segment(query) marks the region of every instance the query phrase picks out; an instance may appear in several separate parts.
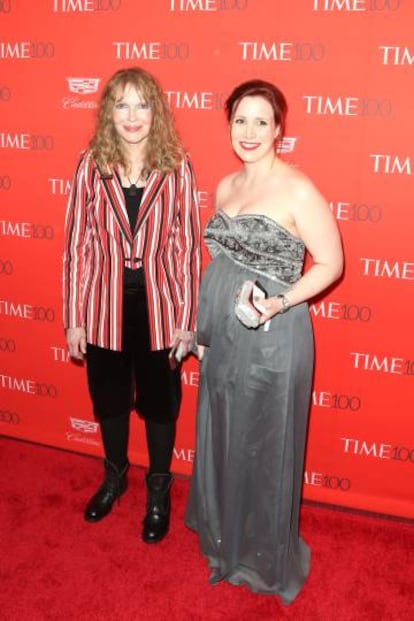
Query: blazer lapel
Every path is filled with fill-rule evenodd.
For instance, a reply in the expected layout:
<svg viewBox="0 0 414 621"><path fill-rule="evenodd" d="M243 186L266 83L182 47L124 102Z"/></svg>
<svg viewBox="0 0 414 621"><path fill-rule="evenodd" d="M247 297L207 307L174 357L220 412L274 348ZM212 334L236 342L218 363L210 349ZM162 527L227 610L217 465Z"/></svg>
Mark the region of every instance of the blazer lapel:
<svg viewBox="0 0 414 621"><path fill-rule="evenodd" d="M101 180L105 190L106 195L114 213L120 228L125 237L132 243L133 238L126 209L125 200L121 186L115 171L111 173L103 173L97 166Z"/></svg>
<svg viewBox="0 0 414 621"><path fill-rule="evenodd" d="M167 174L157 171L153 171L150 175L145 187L136 223L134 230L134 236L135 236L144 223L163 188Z"/></svg>

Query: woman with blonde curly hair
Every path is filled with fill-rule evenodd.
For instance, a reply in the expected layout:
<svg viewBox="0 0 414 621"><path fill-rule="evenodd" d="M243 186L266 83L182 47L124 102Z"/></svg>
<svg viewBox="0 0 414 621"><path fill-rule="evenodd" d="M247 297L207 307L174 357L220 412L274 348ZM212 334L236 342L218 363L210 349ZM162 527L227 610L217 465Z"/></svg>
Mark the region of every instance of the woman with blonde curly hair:
<svg viewBox="0 0 414 621"><path fill-rule="evenodd" d="M200 267L200 227L196 186L191 162L178 137L165 95L153 76L141 68L134 67L117 71L105 86L100 100L96 130L88 149L82 155L76 169L67 207L63 269L64 323L69 350L73 358L86 360L88 383L95 416L99 419L104 447L104 481L86 505L85 520L95 523L109 514L115 501L126 491L128 463L127 453L130 412L134 408L144 420L149 457L149 470L146 476L147 504L142 533L144 542L155 543L165 536L169 528L171 474L170 470L177 418L181 399L180 362L190 351L193 336Z"/></svg>

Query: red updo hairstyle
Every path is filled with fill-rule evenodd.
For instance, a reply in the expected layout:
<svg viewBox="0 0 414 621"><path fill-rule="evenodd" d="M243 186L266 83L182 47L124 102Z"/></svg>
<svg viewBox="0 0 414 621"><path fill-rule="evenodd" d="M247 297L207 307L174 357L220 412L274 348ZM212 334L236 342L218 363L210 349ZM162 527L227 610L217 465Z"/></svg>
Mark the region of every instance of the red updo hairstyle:
<svg viewBox="0 0 414 621"><path fill-rule="evenodd" d="M259 96L268 101L271 106L273 111L275 124L280 127L279 139L283 138L285 130L287 110L288 110L287 103L284 95L276 86L269 82L257 79L244 82L235 88L225 102L225 109L228 120L230 122L236 110L238 105L243 98L247 96L252 97Z"/></svg>

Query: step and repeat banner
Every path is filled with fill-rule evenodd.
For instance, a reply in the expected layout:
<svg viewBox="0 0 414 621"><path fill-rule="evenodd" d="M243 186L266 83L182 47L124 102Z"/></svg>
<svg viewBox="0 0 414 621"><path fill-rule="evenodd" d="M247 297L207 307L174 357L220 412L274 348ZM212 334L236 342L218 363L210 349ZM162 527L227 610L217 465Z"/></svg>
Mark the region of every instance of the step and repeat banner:
<svg viewBox="0 0 414 621"><path fill-rule="evenodd" d="M93 130L98 99L103 84L117 69L138 64L153 73L161 82L173 110L181 136L195 163L203 224L214 211L213 196L218 180L239 165L231 151L223 107L226 96L239 82L256 77L274 82L286 95L289 105L287 134L281 147L281 157L310 176L326 197L341 229L346 259L345 275L340 283L310 305L316 344L316 365L303 493L305 499L406 517L414 518L414 356L413 317L414 253L413 249L414 97L413 80L414 58L414 3L410 0L155 0L0 0L0 430L2 434L97 456L102 454L100 435L88 398L85 368L68 358L61 321L61 262L64 216L74 167ZM175 472L190 475L194 454L194 428L199 371L196 359L186 361L182 370L184 395L173 465ZM142 422L133 415L130 456L135 464L147 464Z"/></svg>

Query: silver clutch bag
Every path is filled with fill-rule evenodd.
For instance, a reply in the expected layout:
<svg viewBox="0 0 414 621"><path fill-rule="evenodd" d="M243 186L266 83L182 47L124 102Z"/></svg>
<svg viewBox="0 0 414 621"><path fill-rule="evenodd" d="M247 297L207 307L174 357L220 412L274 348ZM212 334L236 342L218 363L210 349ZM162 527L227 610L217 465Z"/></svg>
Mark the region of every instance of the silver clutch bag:
<svg viewBox="0 0 414 621"><path fill-rule="evenodd" d="M241 289L237 296L235 307L235 313L240 322L248 328L256 328L259 326L260 316L264 309L260 306L260 299L266 297L266 293L259 283L248 280L243 283L243 284Z"/></svg>

